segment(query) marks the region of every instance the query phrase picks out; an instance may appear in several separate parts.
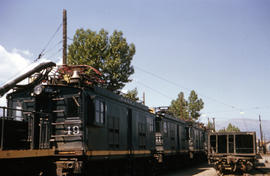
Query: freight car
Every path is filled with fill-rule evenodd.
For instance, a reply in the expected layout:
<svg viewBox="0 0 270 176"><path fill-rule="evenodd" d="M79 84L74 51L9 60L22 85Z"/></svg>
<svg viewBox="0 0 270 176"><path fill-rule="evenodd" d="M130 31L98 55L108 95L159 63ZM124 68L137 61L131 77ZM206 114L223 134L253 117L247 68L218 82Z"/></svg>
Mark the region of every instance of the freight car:
<svg viewBox="0 0 270 176"><path fill-rule="evenodd" d="M176 158L184 160L205 154L205 145L207 133L205 129L196 124L179 120L161 111L154 113L149 112L149 108L143 104L135 102L107 90L99 87L102 82L99 71L89 66L70 66L64 65L57 67L51 62L41 64L0 88L0 94L2 95L11 89L15 90L7 95L7 107L2 107L2 114L0 126L1 147L0 154L0 169L11 174L28 175L87 175L92 174L96 175L107 174L103 172L126 172L134 174L141 170L150 170L155 163L163 163L163 159ZM23 86L16 84L27 77L31 78L29 84ZM85 73L90 71L91 75Z"/></svg>
<svg viewBox="0 0 270 176"><path fill-rule="evenodd" d="M218 173L221 174L225 172L246 172L250 170L255 166L256 158L256 132L216 132L214 133L210 133L208 137L208 155L209 163L213 164Z"/></svg>

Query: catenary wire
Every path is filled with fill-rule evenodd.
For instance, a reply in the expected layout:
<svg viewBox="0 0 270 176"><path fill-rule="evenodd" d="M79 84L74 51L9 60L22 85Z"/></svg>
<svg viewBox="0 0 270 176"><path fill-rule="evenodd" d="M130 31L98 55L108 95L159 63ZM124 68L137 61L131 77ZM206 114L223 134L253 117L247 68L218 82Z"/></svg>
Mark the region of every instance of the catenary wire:
<svg viewBox="0 0 270 176"><path fill-rule="evenodd" d="M42 50L41 52L38 56L34 61L35 62L40 59L42 58L42 56L46 53L44 53L51 42L59 31L62 26L63 23L61 23L58 27L54 33L45 46Z"/></svg>
<svg viewBox="0 0 270 176"><path fill-rule="evenodd" d="M238 111L240 112L252 110L252 111L255 110L261 109L269 107L270 106L256 106L248 108L240 108L230 104L222 102L222 101L216 99L197 92L198 94L199 95L206 98L211 99L211 100L221 104L228 107L232 108L232 110L230 111L225 111L228 112ZM177 87L180 87L186 90L190 91L192 90L188 88L172 81L155 74L148 71L137 66L133 66L138 70L142 70L141 71L146 73L163 81L167 81L166 82ZM253 112L248 112L256 116L258 115L257 113ZM159 91L155 90L155 91L164 96L164 94ZM144 86L149 88L153 90L151 87L144 84ZM217 113L215 112L205 112L209 114L213 113ZM166 94L165 97L169 98ZM172 99L171 97L170 99Z"/></svg>
<svg viewBox="0 0 270 176"><path fill-rule="evenodd" d="M59 42L58 42L50 48L48 49L44 55L49 55L47 54L54 50L57 46L63 42L61 39Z"/></svg>
<svg viewBox="0 0 270 176"><path fill-rule="evenodd" d="M145 70L146 69L143 69L137 66L134 66L136 69L141 70L141 71L146 73L161 80L171 84L172 85L173 85L179 88L180 87L186 90L191 91L192 89L187 88L179 84L169 80L160 76ZM236 109L241 111L241 108L236 107L236 106L225 103L216 99L205 95L201 93L197 92L197 94L201 96L216 102L225 105L223 106L227 106L231 108Z"/></svg>
<svg viewBox="0 0 270 176"><path fill-rule="evenodd" d="M163 96L164 97L168 98L168 99L172 100L173 98L155 89L137 80L134 80L134 81L143 86L154 91L159 94Z"/></svg>
<svg viewBox="0 0 270 176"><path fill-rule="evenodd" d="M58 27L54 33L48 41L44 47L41 51L37 58L32 62L31 62L26 66L22 69L21 69L9 78L8 81L2 83L1 86L2 86L8 82L17 75L28 67L32 64L41 59L44 55L47 48L51 42L55 37L56 35L59 31L61 29L62 23L58 26ZM57 46L59 43L58 41Z"/></svg>
<svg viewBox="0 0 270 176"><path fill-rule="evenodd" d="M61 52L63 48L62 47L60 48L55 52L48 56L48 58L51 58L56 56Z"/></svg>

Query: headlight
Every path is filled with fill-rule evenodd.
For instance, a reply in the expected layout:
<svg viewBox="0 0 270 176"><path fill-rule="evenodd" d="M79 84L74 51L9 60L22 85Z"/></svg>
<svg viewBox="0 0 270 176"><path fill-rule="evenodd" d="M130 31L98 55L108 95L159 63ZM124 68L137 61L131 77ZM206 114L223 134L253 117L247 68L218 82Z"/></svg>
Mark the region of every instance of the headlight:
<svg viewBox="0 0 270 176"><path fill-rule="evenodd" d="M36 95L40 95L42 93L43 87L40 85L39 85L35 87L34 90L34 94Z"/></svg>

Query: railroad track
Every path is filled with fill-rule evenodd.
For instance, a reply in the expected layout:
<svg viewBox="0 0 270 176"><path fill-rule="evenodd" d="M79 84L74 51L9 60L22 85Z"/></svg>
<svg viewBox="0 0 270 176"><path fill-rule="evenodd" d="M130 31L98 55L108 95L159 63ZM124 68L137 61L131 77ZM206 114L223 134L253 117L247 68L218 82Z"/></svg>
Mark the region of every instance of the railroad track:
<svg viewBox="0 0 270 176"><path fill-rule="evenodd" d="M270 175L270 168L256 168L255 167L254 172L257 172L254 174L261 174L266 175Z"/></svg>

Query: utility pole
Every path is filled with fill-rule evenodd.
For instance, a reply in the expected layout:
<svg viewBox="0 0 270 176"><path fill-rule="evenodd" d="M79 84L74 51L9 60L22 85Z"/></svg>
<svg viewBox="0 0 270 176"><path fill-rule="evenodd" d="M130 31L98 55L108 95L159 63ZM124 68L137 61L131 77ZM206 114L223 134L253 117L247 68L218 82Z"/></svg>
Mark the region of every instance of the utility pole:
<svg viewBox="0 0 270 176"><path fill-rule="evenodd" d="M261 118L259 114L259 118L260 130L261 144L262 146L263 144L263 132L262 131Z"/></svg>
<svg viewBox="0 0 270 176"><path fill-rule="evenodd" d="M213 118L213 129L215 133L215 118Z"/></svg>
<svg viewBox="0 0 270 176"><path fill-rule="evenodd" d="M145 92L143 92L143 103L145 106Z"/></svg>
<svg viewBox="0 0 270 176"><path fill-rule="evenodd" d="M66 11L67 10L63 9L63 65L67 65L67 18Z"/></svg>

